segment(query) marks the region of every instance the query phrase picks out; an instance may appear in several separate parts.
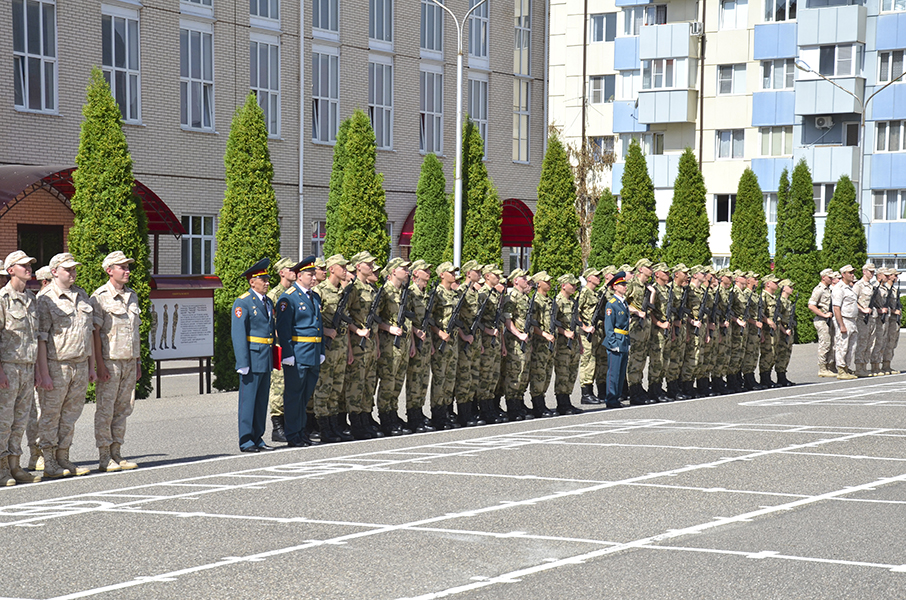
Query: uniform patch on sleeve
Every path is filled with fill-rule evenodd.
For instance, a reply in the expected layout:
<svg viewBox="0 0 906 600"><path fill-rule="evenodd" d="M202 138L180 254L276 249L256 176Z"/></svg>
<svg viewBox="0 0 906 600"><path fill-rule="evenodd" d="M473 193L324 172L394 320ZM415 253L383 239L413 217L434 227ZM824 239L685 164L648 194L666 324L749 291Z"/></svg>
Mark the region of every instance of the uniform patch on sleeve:
<svg viewBox="0 0 906 600"><path fill-rule="evenodd" d="M280 308L281 312L285 311L288 303L286 302L281 302L280 304Z"/></svg>
<svg viewBox="0 0 906 600"><path fill-rule="evenodd" d="M612 310L611 308L607 308L606 311L606 315L608 315L608 316L612 314Z"/></svg>
<svg viewBox="0 0 906 600"><path fill-rule="evenodd" d="M243 313L243 311L241 307L236 307L234 313L236 317L237 318L241 318Z"/></svg>

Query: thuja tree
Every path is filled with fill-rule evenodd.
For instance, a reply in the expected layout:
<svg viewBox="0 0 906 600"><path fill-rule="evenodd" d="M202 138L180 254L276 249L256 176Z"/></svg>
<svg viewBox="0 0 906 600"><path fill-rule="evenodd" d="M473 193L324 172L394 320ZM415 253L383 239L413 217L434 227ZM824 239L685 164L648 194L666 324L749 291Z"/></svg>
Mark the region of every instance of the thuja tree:
<svg viewBox="0 0 906 600"><path fill-rule="evenodd" d="M632 139L622 175L621 204L616 225L616 232L613 249L613 259L615 264L627 263L632 264L643 257L658 261L659 253L657 246L659 232L653 184L648 173L646 160L637 141Z"/></svg>
<svg viewBox="0 0 906 600"><path fill-rule="evenodd" d="M346 141L350 123L350 119L344 119L339 126L335 142L332 169L329 182L328 199L326 206L326 229L324 243L324 256L330 256L336 253L334 250L336 238L335 233L335 227L337 219L337 211L342 195L342 188L343 176L346 164Z"/></svg>
<svg viewBox="0 0 906 600"><path fill-rule="evenodd" d="M787 221L786 216L789 203L790 185L789 170L784 167L778 184L777 203L775 219L775 230L774 234L775 250L775 270L777 270L782 259L779 258L784 252L777 250L782 250L778 245L778 243L782 244L785 239L783 228Z"/></svg>
<svg viewBox="0 0 906 600"><path fill-rule="evenodd" d="M109 279L102 267L103 260L108 253L119 250L134 260L128 285L136 292L141 310L141 357L142 375L136 385L136 396L143 399L149 395L154 367L149 348L150 316L150 283L151 263L149 258L147 217L140 200L133 192L134 183L132 161L121 125L121 113L99 68L94 68L91 73L83 115L78 153L76 159L77 170L72 174L75 191L71 200L74 222L68 233L68 249L83 266L79 270L77 283L90 294Z"/></svg>
<svg viewBox="0 0 906 600"><path fill-rule="evenodd" d="M771 269L767 227L763 204L763 195L756 176L752 170L747 168L741 177L738 186L735 210L732 214L730 256L730 268L736 270L753 271L761 275L767 274Z"/></svg>
<svg viewBox="0 0 906 600"><path fill-rule="evenodd" d="M445 191L446 183L441 162L432 152L425 156L416 190L417 199L410 253L410 260L422 259L435 266L443 261L443 254L447 243L448 215L449 208Z"/></svg>
<svg viewBox="0 0 906 600"><path fill-rule="evenodd" d="M829 204L822 243L820 267L837 269L849 263L858 269L867 259L867 244L865 232L860 216L860 208L856 198L855 186L847 175L842 175L836 185L834 194Z"/></svg>
<svg viewBox="0 0 906 600"><path fill-rule="evenodd" d="M484 155L484 142L477 127L469 120L465 132L469 142L464 144L464 169L463 189L465 224L463 228L462 253L462 261L474 259L481 264L494 264L501 265L502 247L501 231L502 217L502 204L495 186L487 171Z"/></svg>
<svg viewBox="0 0 906 600"><path fill-rule="evenodd" d="M604 189L597 202L591 226L590 243L590 251L588 259L588 266L593 268L600 269L613 263L613 250L616 231L617 206L615 198L609 189Z"/></svg>
<svg viewBox="0 0 906 600"><path fill-rule="evenodd" d="M711 253L708 241L709 237L709 220L706 207L706 189L702 175L692 149L687 147L681 156L677 176L675 181L673 198L666 221L666 228L661 250L661 257L669 266L683 263L688 265L711 264Z"/></svg>
<svg viewBox="0 0 906 600"><path fill-rule="evenodd" d="M248 289L248 282L241 274L263 257L269 257L273 265L278 258L280 237L279 212L272 183L274 171L269 155L268 136L263 114L254 94L249 94L244 105L236 111L231 126L224 159L225 167L226 189L223 205L220 212L214 265L223 287L215 291L215 348L214 362L215 386L223 391L237 389L239 382L231 340L231 310L234 300Z"/></svg>
<svg viewBox="0 0 906 600"><path fill-rule="evenodd" d="M390 241L386 228L387 216L385 206L385 193L382 185L384 176L376 171L376 154L375 135L367 115L357 108L350 119L345 146L345 165L343 172L340 200L335 210L334 252L349 257L361 251L369 251L379 264L387 264Z"/></svg>
<svg viewBox="0 0 906 600"><path fill-rule="evenodd" d="M580 224L576 209L576 190L567 154L562 143L557 135L552 135L548 141L548 146L543 161L538 190L538 201L533 220L534 232L531 266L533 272L546 271L554 278L566 273L578 273L582 266L582 253L578 235Z"/></svg>

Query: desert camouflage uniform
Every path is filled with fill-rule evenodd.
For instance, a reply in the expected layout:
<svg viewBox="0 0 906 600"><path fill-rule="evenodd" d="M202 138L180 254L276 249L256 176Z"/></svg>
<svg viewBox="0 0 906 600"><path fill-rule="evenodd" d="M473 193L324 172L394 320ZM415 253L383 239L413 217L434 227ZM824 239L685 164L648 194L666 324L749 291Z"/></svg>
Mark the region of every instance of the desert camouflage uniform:
<svg viewBox="0 0 906 600"><path fill-rule="evenodd" d="M580 385L591 385L598 381L604 381L606 377L606 350L602 344L602 336L598 329L603 327L603 318L599 324L594 324L596 329L589 337L582 330L576 330L584 351L579 360L579 371ZM601 295L600 286L594 291L584 286L579 292L579 308L582 321L585 325L590 325Z"/></svg>
<svg viewBox="0 0 906 600"><path fill-rule="evenodd" d="M826 368L834 363L834 338L835 324L832 316L830 325L826 319L813 314L813 323L818 335L818 347L817 358L819 368ZM831 312L831 290L822 281L812 291L808 304L816 306L821 312Z"/></svg>
<svg viewBox="0 0 906 600"><path fill-rule="evenodd" d="M0 291L0 363L9 383L7 389L0 389L0 458L22 455L21 442L33 404L35 380L35 363L37 359L38 309L35 294L27 289L20 293L12 288L11 283L7 283Z"/></svg>

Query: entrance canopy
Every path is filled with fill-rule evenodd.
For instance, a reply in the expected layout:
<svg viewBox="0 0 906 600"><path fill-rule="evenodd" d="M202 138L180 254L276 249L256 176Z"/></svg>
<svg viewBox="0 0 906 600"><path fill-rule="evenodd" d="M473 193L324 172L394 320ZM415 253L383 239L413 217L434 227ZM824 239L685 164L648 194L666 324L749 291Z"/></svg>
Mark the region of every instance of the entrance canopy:
<svg viewBox="0 0 906 600"><path fill-rule="evenodd" d="M533 214L526 204L518 199L513 198L502 201L502 212L501 239L503 247L528 247L532 245L534 236L533 219ZM398 246L407 247L411 245L411 240L414 228L414 220L415 208L413 208L404 222L398 240Z"/></svg>
<svg viewBox="0 0 906 600"><path fill-rule="evenodd" d="M0 165L0 219L17 204L39 189L47 190L71 210L70 201L75 191L72 176L77 167L62 165L35 166L31 165ZM149 233L153 235L170 234L178 238L186 232L181 223L162 199L149 188L135 179L133 193L140 198L148 219Z"/></svg>

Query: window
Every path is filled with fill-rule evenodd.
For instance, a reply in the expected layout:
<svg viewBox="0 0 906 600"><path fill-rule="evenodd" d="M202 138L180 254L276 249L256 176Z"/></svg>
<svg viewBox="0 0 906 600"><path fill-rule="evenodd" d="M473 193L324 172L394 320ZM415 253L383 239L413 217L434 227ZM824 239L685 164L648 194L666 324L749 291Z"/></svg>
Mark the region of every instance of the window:
<svg viewBox="0 0 906 600"><path fill-rule="evenodd" d="M313 0L312 17L312 28L333 32L338 32L338 0Z"/></svg>
<svg viewBox="0 0 906 600"><path fill-rule="evenodd" d="M763 127L759 130L761 138L761 156L787 156L792 155L793 135L793 126L776 126L774 127Z"/></svg>
<svg viewBox="0 0 906 600"><path fill-rule="evenodd" d="M777 203L778 197L777 193L764 193L764 210L766 217L766 221L769 223L777 223Z"/></svg>
<svg viewBox="0 0 906 600"><path fill-rule="evenodd" d="M621 99L628 100L633 100L637 97L638 91L641 86L641 70L634 70L632 71L622 71L620 74L621 85L620 94Z"/></svg>
<svg viewBox="0 0 906 600"><path fill-rule="evenodd" d="M393 42L393 0L370 0L369 5L370 9L369 14L369 38L373 40L377 40L385 42Z"/></svg>
<svg viewBox="0 0 906 600"><path fill-rule="evenodd" d="M634 36L639 35L641 25L642 26L666 24L666 5L650 5L646 6L626 7L623 9L624 15L624 35L629 36Z"/></svg>
<svg viewBox="0 0 906 600"><path fill-rule="evenodd" d="M748 0L721 0L720 5L720 23L719 28L723 30L730 29L746 29L748 22L748 13L747 8Z"/></svg>
<svg viewBox="0 0 906 600"><path fill-rule="evenodd" d="M876 123L876 151L881 152L897 152L906 150L906 143L904 143L904 134L903 121L896 121L880 122Z"/></svg>
<svg viewBox="0 0 906 600"><path fill-rule="evenodd" d="M250 0L250 15L277 20L279 17L279 0Z"/></svg>
<svg viewBox="0 0 906 600"><path fill-rule="evenodd" d="M615 75L605 75L603 76L592 76L590 79L589 91L590 101L593 104L612 103L615 95Z"/></svg>
<svg viewBox="0 0 906 600"><path fill-rule="evenodd" d="M903 68L904 50L880 52L878 54L879 71L878 80L879 83L884 83L895 80L903 74Z"/></svg>
<svg viewBox="0 0 906 600"><path fill-rule="evenodd" d="M212 6L212 0L182 0L185 1L189 1L187 2L206 6Z"/></svg>
<svg viewBox="0 0 906 600"><path fill-rule="evenodd" d="M819 74L826 76L849 76L860 75L862 68L862 44L845 44L843 45L831 45L819 47Z"/></svg>
<svg viewBox="0 0 906 600"><path fill-rule="evenodd" d="M489 23L488 2L484 2L471 15L469 21L469 56L475 58L488 59L488 27ZM469 7L471 8L475 6L479 0L469 0Z"/></svg>
<svg viewBox="0 0 906 600"><path fill-rule="evenodd" d="M883 190L881 191L875 191L873 195L873 220L891 220L906 219L906 190Z"/></svg>
<svg viewBox="0 0 906 600"><path fill-rule="evenodd" d="M795 20L797 11L797 0L764 0L764 10L765 8L764 18L765 22L777 22L791 20Z"/></svg>
<svg viewBox="0 0 906 600"><path fill-rule="evenodd" d="M590 15L590 41L593 43L614 41L616 34L616 13L604 13L600 14L594 14Z"/></svg>
<svg viewBox="0 0 906 600"><path fill-rule="evenodd" d="M442 154L443 150L443 77L442 73L420 71L420 117L419 148L421 152L428 153Z"/></svg>
<svg viewBox="0 0 906 600"><path fill-rule="evenodd" d="M180 28L180 67L181 71L180 90L181 124L185 128L213 130L213 102L214 104L212 33L194 29Z"/></svg>
<svg viewBox="0 0 906 600"><path fill-rule="evenodd" d="M376 147L384 149L392 149L393 97L393 71L392 64L384 63L368 62L369 115L376 139Z"/></svg>
<svg viewBox="0 0 906 600"><path fill-rule="evenodd" d="M677 61L674 59L656 59L642 61L642 89L660 89L673 88L675 83L675 65Z"/></svg>
<svg viewBox="0 0 906 600"><path fill-rule="evenodd" d="M334 49L330 51L320 50L313 50L312 55L313 66L312 73L312 140L316 142L334 142L338 131L339 121L338 117L339 107L339 57Z"/></svg>
<svg viewBox="0 0 906 600"><path fill-rule="evenodd" d="M470 78L468 85L468 98L467 103L469 116L477 127L485 145L485 151L484 156L487 156L488 110L488 81L484 80Z"/></svg>
<svg viewBox="0 0 906 600"><path fill-rule="evenodd" d="M311 254L315 256L323 256L323 249L326 236L326 221L314 221L312 224L311 249Z"/></svg>
<svg viewBox="0 0 906 600"><path fill-rule="evenodd" d="M522 78L514 78L513 130L513 162L529 162L529 131L530 109L530 81Z"/></svg>
<svg viewBox="0 0 906 600"><path fill-rule="evenodd" d="M614 153L614 147L615 141L614 136L598 136L589 138L590 149L595 160L600 161L606 156Z"/></svg>
<svg viewBox="0 0 906 600"><path fill-rule="evenodd" d="M744 156L744 129L736 129L734 130L720 130L716 131L718 146L717 158L722 159L742 159Z"/></svg>
<svg viewBox="0 0 906 600"><path fill-rule="evenodd" d="M795 78L795 68L794 59L762 60L762 90L776 90L793 89Z"/></svg>
<svg viewBox="0 0 906 600"><path fill-rule="evenodd" d="M443 48L443 9L438 6L431 0L421 0L420 29L420 49L438 52L442 52Z"/></svg>
<svg viewBox="0 0 906 600"><path fill-rule="evenodd" d="M833 196L835 188L835 183L813 183L813 196L817 213L826 213L830 202Z"/></svg>
<svg viewBox="0 0 906 600"><path fill-rule="evenodd" d="M182 274L214 274L213 260L215 248L214 216L195 216L183 215L182 224L187 232L181 239L182 249Z"/></svg>
<svg viewBox="0 0 906 600"><path fill-rule="evenodd" d="M736 194L715 194L715 222L731 222L732 216L735 211L736 198Z"/></svg>
<svg viewBox="0 0 906 600"><path fill-rule="evenodd" d="M17 248L25 252L28 256L33 257L37 260L37 264L47 264L54 255L64 252L64 234L62 225L43 225L20 223L16 225L17 231Z"/></svg>
<svg viewBox="0 0 906 600"><path fill-rule="evenodd" d="M530 75L530 69L531 25L531 4L530 0L516 0L515 5L515 34L514 57L514 73L520 75Z"/></svg>
<svg viewBox="0 0 906 600"><path fill-rule="evenodd" d="M250 44L250 87L252 92L256 94L258 102L264 113L265 122L269 136L280 136L280 87L279 82L280 65L279 46L275 37L271 43L252 40Z"/></svg>
<svg viewBox="0 0 906 600"><path fill-rule="evenodd" d="M55 112L57 106L56 21L55 2L44 0L12 0L13 28L14 92L14 103L16 107L34 111Z"/></svg>
<svg viewBox="0 0 906 600"><path fill-rule="evenodd" d="M906 11L906 0L882 0L881 7L882 12L902 11Z"/></svg>
<svg viewBox="0 0 906 600"><path fill-rule="evenodd" d="M140 121L139 25L137 13L132 13L131 17L102 14L102 62L104 75L124 121L136 123Z"/></svg>
<svg viewBox="0 0 906 600"><path fill-rule="evenodd" d="M718 66L718 84L717 91L718 95L744 94L746 90L745 80L746 68L746 64L737 64L735 65L722 65Z"/></svg>
<svg viewBox="0 0 906 600"><path fill-rule="evenodd" d="M857 122L843 122L843 130L844 136L843 145L851 147L859 146L860 128L860 124Z"/></svg>
<svg viewBox="0 0 906 600"><path fill-rule="evenodd" d="M642 153L646 155L662 155L664 152L664 133L653 132L642 134L638 133L632 134L620 134L622 155L624 161L628 154L630 143L634 139L639 143Z"/></svg>

